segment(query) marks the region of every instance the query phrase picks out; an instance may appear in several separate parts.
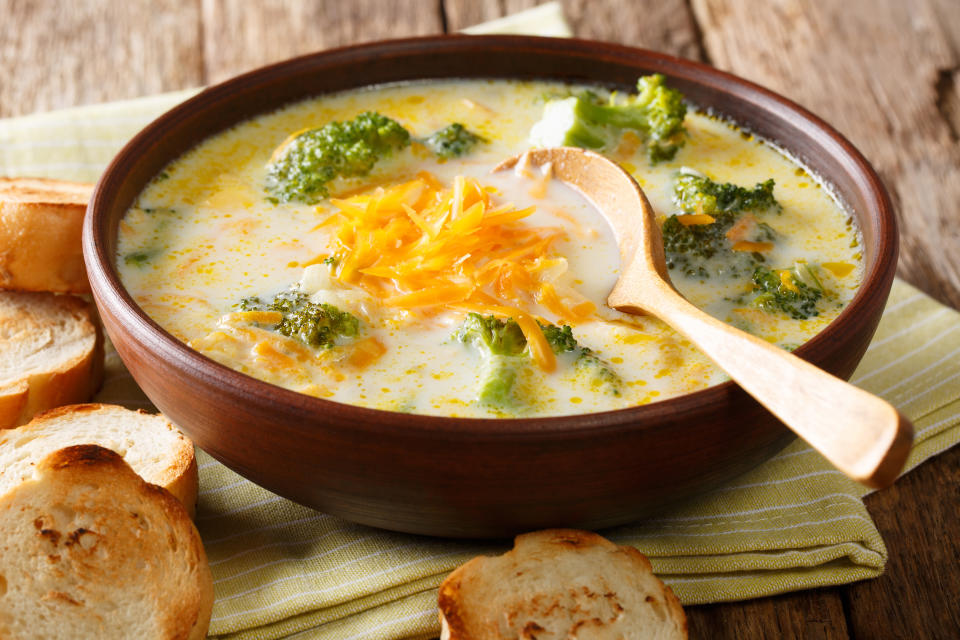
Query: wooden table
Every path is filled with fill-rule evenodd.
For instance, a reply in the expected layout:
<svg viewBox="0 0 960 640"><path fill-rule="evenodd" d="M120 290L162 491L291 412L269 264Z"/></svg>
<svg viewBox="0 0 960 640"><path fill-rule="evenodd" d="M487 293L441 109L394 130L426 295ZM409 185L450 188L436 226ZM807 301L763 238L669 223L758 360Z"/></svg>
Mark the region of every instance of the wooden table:
<svg viewBox="0 0 960 640"><path fill-rule="evenodd" d="M839 128L866 154L888 184L903 221L900 276L944 303L960 306L960 0L566 0L563 7L578 37L620 42L701 60L763 84L801 103ZM0 117L144 95L216 82L251 68L299 54L350 43L386 38L449 32L534 5L537 0L271 0L257 3L235 0L0 0ZM771 598L688 609L692 638L959 638L960 631L960 447L918 468L891 488L865 500L891 552L885 576L844 587L805 591Z"/></svg>

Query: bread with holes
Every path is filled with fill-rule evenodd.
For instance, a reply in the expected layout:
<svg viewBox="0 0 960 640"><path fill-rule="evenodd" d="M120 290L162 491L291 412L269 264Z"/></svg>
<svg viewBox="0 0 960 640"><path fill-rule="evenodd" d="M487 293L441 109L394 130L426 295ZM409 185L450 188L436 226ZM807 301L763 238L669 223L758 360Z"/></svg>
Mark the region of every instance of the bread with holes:
<svg viewBox="0 0 960 640"><path fill-rule="evenodd" d="M35 415L50 408L87 401L101 385L103 368L103 341L100 327L93 304L77 296L32 292L0 291L0 429L11 428L26 423Z"/></svg>
<svg viewBox="0 0 960 640"><path fill-rule="evenodd" d="M80 404L56 408L40 414L27 424L17 428L0 432L0 496L32 477L41 460L59 449L78 444L95 444L112 450L121 455L129 466L145 481L163 487L183 503L191 517L195 514L198 486L198 474L193 443L164 416L103 404Z"/></svg>
<svg viewBox="0 0 960 640"><path fill-rule="evenodd" d="M94 445L80 445L58 450L37 464L37 474L0 498L0 637L6 640L79 639L198 640L205 637L209 623L213 599L212 577L200 537L181 503L164 489L145 482L113 451Z"/></svg>
<svg viewBox="0 0 960 640"><path fill-rule="evenodd" d="M0 178L0 289L8 289L70 293L88 293L90 289L82 257L81 236L82 222L93 188L91 184L36 178Z"/></svg>
<svg viewBox="0 0 960 640"><path fill-rule="evenodd" d="M513 550L496 557L477 557L463 565L447 577L440 587L438 597L443 640L673 640L687 637L686 618L677 598L667 586L654 575L649 560L635 548L617 545L594 533L575 530L553 529L524 534L516 538Z"/></svg>

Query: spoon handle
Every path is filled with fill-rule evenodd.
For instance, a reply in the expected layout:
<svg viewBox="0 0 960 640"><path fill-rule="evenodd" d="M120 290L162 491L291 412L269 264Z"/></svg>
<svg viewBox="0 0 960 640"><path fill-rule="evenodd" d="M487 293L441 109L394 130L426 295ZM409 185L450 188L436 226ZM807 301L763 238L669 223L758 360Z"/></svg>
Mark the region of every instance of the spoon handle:
<svg viewBox="0 0 960 640"><path fill-rule="evenodd" d="M644 295L644 310L661 318L688 338L730 375L732 379L846 475L870 487L883 488L895 480L909 453L913 435L913 425L889 403L826 372L766 341L736 329L700 310L674 291L668 284L663 283L656 295ZM611 296L611 306L635 314L639 309L628 304L616 305L616 289Z"/></svg>

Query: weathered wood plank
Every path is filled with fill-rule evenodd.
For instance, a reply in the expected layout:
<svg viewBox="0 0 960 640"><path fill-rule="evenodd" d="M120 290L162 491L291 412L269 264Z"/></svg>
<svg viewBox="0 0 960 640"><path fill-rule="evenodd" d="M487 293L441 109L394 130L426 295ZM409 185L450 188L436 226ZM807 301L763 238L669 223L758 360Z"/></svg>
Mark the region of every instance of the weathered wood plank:
<svg viewBox="0 0 960 640"><path fill-rule="evenodd" d="M692 0L704 37L705 49L713 63L786 94L833 123L861 149L881 173L899 207L902 223L901 275L938 299L960 307L960 230L960 146L948 112L956 106L956 80L960 62L956 49L958 13L955 1L850 0L843 2L817 2L813 0L781 0L758 9L757 4L740 0ZM952 21L951 30L943 27Z"/></svg>
<svg viewBox="0 0 960 640"><path fill-rule="evenodd" d="M887 544L889 556L885 577L854 584L845 589L844 596L853 636L859 638L957 638L960 633L960 573L957 560L960 556L960 490L960 448L955 448L916 469L888 489L868 497L865 502Z"/></svg>
<svg viewBox="0 0 960 640"><path fill-rule="evenodd" d="M0 117L4 117L98 102L128 98L199 85L203 83L198 4L176 0L132 0L125 2L105 2L94 0L76 0L70 3L0 0Z"/></svg>
<svg viewBox="0 0 960 640"><path fill-rule="evenodd" d="M687 3L683 0L563 0L563 9L577 37L617 42L665 52L692 59L700 59L701 53L698 37ZM507 15L540 3L536 0L443 0L448 31L456 31L477 23Z"/></svg>
<svg viewBox="0 0 960 640"><path fill-rule="evenodd" d="M505 16L541 4L539 0L441 0L446 20L447 31L452 33L473 25Z"/></svg>
<svg viewBox="0 0 960 640"><path fill-rule="evenodd" d="M847 631L842 604L838 589L821 589L741 602L692 607L686 608L690 638L708 638L712 640L738 640L750 638L777 638L783 640L845 640L850 637Z"/></svg>
<svg viewBox="0 0 960 640"><path fill-rule="evenodd" d="M432 0L393 0L387 3L376 0L352 0L348 2L311 2L300 0L270 0L254 3L237 0L203 0L203 49L207 82L218 82L246 70L284 59L322 49L374 40L440 33L443 29L439 2Z"/></svg>

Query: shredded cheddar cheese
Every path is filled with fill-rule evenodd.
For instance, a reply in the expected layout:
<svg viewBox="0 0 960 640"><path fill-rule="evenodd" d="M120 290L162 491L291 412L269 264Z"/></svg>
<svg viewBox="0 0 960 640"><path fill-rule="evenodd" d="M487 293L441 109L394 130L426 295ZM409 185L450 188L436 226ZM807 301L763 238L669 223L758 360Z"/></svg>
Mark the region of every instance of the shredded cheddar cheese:
<svg viewBox="0 0 960 640"><path fill-rule="evenodd" d="M552 253L553 245L567 236L562 229L521 224L535 209L494 203L492 190L472 178L456 177L451 188L445 188L434 176L421 173L414 180L332 201L332 251L337 257L336 279L345 285L359 287L379 299L385 307L401 310L425 310L441 306L511 317L521 326L535 361L547 372L555 368L555 358L535 319L547 312L566 322L585 321L595 313L595 304L556 280L566 269L566 262Z"/></svg>
<svg viewBox="0 0 960 640"><path fill-rule="evenodd" d="M677 220L685 227L692 226L713 224L716 220L714 217L708 214L700 213L696 214L683 214L677 216Z"/></svg>
<svg viewBox="0 0 960 640"><path fill-rule="evenodd" d="M739 241L733 244L732 249L733 251L744 252L758 252L763 253L771 251L774 247L773 242L761 242L747 241Z"/></svg>
<svg viewBox="0 0 960 640"><path fill-rule="evenodd" d="M830 271L835 277L842 278L848 275L855 269L855 265L847 262L825 262L820 265Z"/></svg>
<svg viewBox="0 0 960 640"><path fill-rule="evenodd" d="M793 281L793 277L789 270L781 270L779 274L782 285L787 289L795 293L799 291L799 290Z"/></svg>

